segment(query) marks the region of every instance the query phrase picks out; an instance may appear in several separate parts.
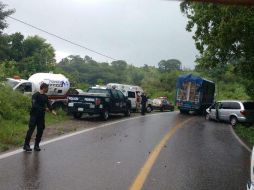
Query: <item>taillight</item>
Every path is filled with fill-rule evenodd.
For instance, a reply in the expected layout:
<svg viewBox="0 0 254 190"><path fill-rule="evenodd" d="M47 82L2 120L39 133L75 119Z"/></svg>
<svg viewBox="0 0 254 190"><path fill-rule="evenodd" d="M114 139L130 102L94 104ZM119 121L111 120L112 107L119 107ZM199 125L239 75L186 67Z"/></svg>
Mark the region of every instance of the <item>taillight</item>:
<svg viewBox="0 0 254 190"><path fill-rule="evenodd" d="M101 99L100 98L96 98L95 104L98 105L102 104L101 103Z"/></svg>
<svg viewBox="0 0 254 190"><path fill-rule="evenodd" d="M239 112L241 113L241 114L245 116L246 115L246 111L244 110L243 110Z"/></svg>

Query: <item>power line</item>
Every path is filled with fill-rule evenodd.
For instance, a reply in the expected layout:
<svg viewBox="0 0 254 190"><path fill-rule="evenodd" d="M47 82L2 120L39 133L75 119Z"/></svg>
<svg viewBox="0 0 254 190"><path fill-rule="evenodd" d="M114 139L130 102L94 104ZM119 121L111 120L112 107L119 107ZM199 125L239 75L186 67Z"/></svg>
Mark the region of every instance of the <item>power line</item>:
<svg viewBox="0 0 254 190"><path fill-rule="evenodd" d="M33 28L45 33L52 36L69 43L71 44L87 50L94 53L110 59L115 61L118 60L112 57L99 52L86 47L76 43L64 38L52 33L45 30L37 27L28 23L25 22L19 19L15 18L11 16L7 16L10 18L16 21Z"/></svg>

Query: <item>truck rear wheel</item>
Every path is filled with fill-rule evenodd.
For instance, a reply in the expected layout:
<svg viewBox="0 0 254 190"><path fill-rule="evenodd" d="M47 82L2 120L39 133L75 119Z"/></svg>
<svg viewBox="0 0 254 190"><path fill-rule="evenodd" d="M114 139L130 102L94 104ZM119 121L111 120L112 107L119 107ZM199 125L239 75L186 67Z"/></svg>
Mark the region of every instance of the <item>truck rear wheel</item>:
<svg viewBox="0 0 254 190"><path fill-rule="evenodd" d="M124 112L124 114L126 117L130 117L131 113L130 108L126 108L128 109Z"/></svg>
<svg viewBox="0 0 254 190"><path fill-rule="evenodd" d="M109 116L109 114L108 110L104 110L101 114L101 119L105 121L108 120Z"/></svg>

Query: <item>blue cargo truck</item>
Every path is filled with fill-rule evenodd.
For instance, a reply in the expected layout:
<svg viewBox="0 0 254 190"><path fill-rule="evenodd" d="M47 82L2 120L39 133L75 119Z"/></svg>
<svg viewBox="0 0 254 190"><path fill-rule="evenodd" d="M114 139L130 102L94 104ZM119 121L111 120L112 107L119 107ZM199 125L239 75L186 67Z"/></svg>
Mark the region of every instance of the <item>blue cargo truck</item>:
<svg viewBox="0 0 254 190"><path fill-rule="evenodd" d="M199 114L201 114L205 113L205 109L212 105L214 101L215 85L215 83L206 79L190 74L186 75L182 75L178 77L176 85L176 105L179 109L181 114L182 113L188 113L189 111L193 111Z"/></svg>

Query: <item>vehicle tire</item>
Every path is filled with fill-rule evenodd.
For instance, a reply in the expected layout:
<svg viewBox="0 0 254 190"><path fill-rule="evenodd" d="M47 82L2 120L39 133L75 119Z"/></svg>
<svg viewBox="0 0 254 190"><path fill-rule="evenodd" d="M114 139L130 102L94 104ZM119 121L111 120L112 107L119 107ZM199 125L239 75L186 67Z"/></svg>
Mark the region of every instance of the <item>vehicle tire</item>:
<svg viewBox="0 0 254 190"><path fill-rule="evenodd" d="M151 113L152 111L152 107L150 106L149 105L146 109L147 113Z"/></svg>
<svg viewBox="0 0 254 190"><path fill-rule="evenodd" d="M82 117L82 113L74 113L73 115L75 119L80 119Z"/></svg>
<svg viewBox="0 0 254 190"><path fill-rule="evenodd" d="M131 113L130 108L126 108L128 109L124 112L124 114L126 117L130 117Z"/></svg>
<svg viewBox="0 0 254 190"><path fill-rule="evenodd" d="M230 118L230 122L232 126L235 126L236 125L238 121L236 117L235 116L231 116Z"/></svg>
<svg viewBox="0 0 254 190"><path fill-rule="evenodd" d="M103 114L102 112L101 115L101 119L105 121L108 120L109 116L109 114L108 110L104 110Z"/></svg>

